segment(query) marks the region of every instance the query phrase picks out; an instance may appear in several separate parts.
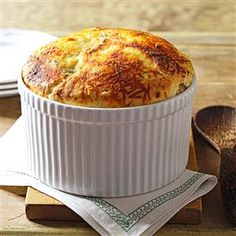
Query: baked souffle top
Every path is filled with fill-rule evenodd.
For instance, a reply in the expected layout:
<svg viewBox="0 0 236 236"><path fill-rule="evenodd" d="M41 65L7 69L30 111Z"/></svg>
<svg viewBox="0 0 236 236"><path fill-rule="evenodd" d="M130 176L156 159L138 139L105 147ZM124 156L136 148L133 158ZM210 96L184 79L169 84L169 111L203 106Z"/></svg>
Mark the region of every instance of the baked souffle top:
<svg viewBox="0 0 236 236"><path fill-rule="evenodd" d="M194 71L192 64L188 57L175 48L172 44L157 36L144 32L133 30L117 28L89 28L59 39L37 50L29 59L25 65L22 72L22 77L25 84L31 91L43 97L63 103L73 105L93 107L126 107L150 104L158 102L174 96L184 91L191 83L193 79Z"/></svg>

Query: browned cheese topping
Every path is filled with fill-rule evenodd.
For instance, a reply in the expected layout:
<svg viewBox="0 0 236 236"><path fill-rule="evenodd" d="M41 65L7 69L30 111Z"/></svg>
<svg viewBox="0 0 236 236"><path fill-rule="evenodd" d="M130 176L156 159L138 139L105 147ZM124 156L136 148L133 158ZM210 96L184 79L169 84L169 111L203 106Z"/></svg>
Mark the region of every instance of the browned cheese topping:
<svg viewBox="0 0 236 236"><path fill-rule="evenodd" d="M59 39L37 50L29 59L23 69L22 75L25 85L33 92L43 97L63 103L81 106L98 107L126 107L150 104L158 102L174 96L184 91L191 83L193 79L194 71L191 61L182 53L175 48L172 44L161 38L151 34L139 31L124 29L89 28Z"/></svg>

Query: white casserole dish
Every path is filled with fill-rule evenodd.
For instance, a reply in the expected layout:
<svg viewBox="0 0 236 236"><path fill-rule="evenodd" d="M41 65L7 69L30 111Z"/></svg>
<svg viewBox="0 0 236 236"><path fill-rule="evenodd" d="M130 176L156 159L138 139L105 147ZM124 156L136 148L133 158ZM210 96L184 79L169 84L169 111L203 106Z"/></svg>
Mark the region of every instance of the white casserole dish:
<svg viewBox="0 0 236 236"><path fill-rule="evenodd" d="M151 191L162 187L172 182L185 170L188 159L189 139L191 122L192 102L196 83L194 79L190 87L180 94L174 97L158 103L149 105L125 108L91 108L62 104L39 96L30 91L24 84L22 80L19 81L19 90L21 97L22 113L25 123L30 174L41 181L50 186L68 192L83 195L109 197L128 196Z"/></svg>

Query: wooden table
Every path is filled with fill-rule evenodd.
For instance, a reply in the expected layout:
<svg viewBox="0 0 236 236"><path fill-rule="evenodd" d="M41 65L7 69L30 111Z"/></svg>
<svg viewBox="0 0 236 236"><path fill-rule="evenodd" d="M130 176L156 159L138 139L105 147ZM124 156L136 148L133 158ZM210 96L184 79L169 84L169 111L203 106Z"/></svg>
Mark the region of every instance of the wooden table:
<svg viewBox="0 0 236 236"><path fill-rule="evenodd" d="M188 54L192 60L196 70L198 86L194 104L193 113L206 106L218 104L236 106L236 35L232 33L157 33L173 43L180 49ZM85 223L37 222L29 222L25 217L24 200L24 196L26 188L10 188L0 189L1 202L0 200L0 224L2 235L32 235L34 232L37 235L98 235L90 226ZM222 205L221 197L218 185L213 191L203 197L203 212L202 223L199 225L165 225L158 233L158 235L192 235L220 235L236 235L236 229L231 227L227 222ZM194 135L197 154L197 159L200 171L218 175L219 163L219 155L210 147L196 134ZM8 98L0 98L0 135L4 134L21 114L19 96Z"/></svg>

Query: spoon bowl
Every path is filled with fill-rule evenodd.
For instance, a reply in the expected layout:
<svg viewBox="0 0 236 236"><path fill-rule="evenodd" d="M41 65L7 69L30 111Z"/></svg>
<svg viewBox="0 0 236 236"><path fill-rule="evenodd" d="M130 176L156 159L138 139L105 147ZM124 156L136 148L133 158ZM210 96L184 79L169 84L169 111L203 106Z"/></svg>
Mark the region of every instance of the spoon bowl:
<svg viewBox="0 0 236 236"><path fill-rule="evenodd" d="M193 119L193 123L197 131L218 151L221 156L220 167L220 182L223 201L227 216L230 222L236 227L236 108L231 107L227 106L213 106L211 107L207 107L199 111Z"/></svg>
<svg viewBox="0 0 236 236"><path fill-rule="evenodd" d="M207 107L199 111L196 115L193 121L194 125L200 134L220 153L221 148L232 148L236 143L236 108L228 106L210 106L212 107Z"/></svg>

